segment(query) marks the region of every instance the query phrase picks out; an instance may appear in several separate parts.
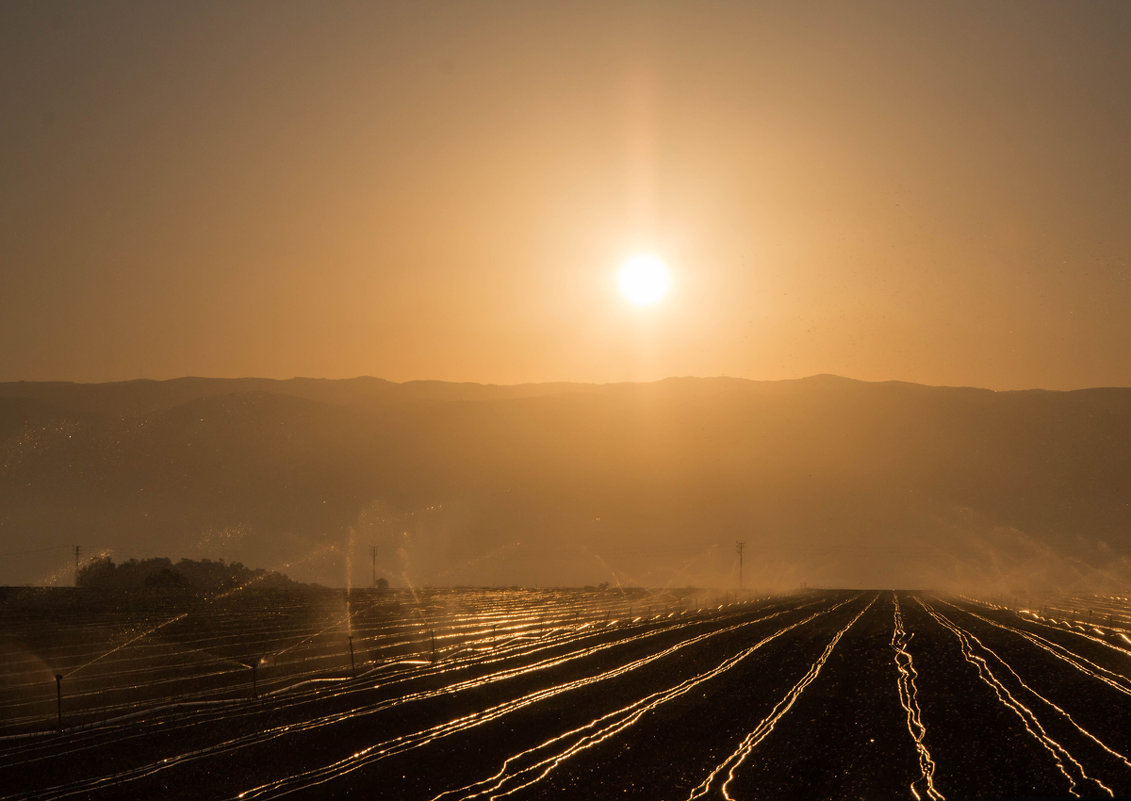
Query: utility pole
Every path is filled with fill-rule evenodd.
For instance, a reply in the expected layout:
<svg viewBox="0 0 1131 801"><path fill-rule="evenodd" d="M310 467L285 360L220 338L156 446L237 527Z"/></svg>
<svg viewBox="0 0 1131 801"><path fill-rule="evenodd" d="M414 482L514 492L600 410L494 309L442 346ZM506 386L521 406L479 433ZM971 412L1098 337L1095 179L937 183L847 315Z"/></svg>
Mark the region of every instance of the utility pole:
<svg viewBox="0 0 1131 801"><path fill-rule="evenodd" d="M371 545L370 547L372 566L372 585L375 589L377 585L376 564L377 552L378 550L376 545Z"/></svg>
<svg viewBox="0 0 1131 801"><path fill-rule="evenodd" d="M74 545L74 558L75 562L74 573L74 584L77 588L79 581L80 554L81 550L80 545Z"/></svg>
<svg viewBox="0 0 1131 801"><path fill-rule="evenodd" d="M744 542L736 542L736 552L738 556L738 586L741 590L743 586L743 556Z"/></svg>

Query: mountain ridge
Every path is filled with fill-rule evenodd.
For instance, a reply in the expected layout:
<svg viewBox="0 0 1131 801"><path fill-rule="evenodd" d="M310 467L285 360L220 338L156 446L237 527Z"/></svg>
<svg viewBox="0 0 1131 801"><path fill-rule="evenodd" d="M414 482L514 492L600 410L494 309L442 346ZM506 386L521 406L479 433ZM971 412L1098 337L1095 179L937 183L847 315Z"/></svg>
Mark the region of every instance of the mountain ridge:
<svg viewBox="0 0 1131 801"><path fill-rule="evenodd" d="M1002 591L1042 585L1126 586L1131 548L1131 388L997 391L896 382L866 382L826 375L784 382L682 377L647 383L494 385L347 379L187 379L112 384L0 384L0 532L8 552L58 548L39 565L24 556L0 567L0 583L47 583L66 574L60 555L70 543L123 558L163 555L240 560L329 585L370 581L369 546L378 547L378 572L395 584L731 584L736 581L734 541L747 541L747 580L758 585L931 586Z"/></svg>

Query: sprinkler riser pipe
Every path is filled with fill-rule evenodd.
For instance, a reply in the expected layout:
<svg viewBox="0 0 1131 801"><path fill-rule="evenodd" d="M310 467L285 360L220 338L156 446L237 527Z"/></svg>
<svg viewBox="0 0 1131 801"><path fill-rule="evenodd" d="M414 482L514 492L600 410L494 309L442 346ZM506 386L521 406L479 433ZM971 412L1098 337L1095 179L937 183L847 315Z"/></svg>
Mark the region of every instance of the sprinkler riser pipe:
<svg viewBox="0 0 1131 801"><path fill-rule="evenodd" d="M63 729L62 712L62 700L61 683L63 678L63 674L56 674L55 676L57 691L57 727L60 731Z"/></svg>

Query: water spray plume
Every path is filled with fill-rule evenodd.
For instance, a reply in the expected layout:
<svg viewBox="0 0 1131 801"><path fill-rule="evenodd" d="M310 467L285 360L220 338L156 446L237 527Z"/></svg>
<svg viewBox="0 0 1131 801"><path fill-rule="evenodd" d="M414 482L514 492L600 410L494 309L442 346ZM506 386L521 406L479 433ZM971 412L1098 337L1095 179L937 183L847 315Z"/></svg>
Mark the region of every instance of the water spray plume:
<svg viewBox="0 0 1131 801"><path fill-rule="evenodd" d="M352 662L352 616L351 609L353 554L354 548L354 528L351 526L347 528L347 545L345 555L345 587L346 591L345 598L346 609L347 631L351 638L350 645Z"/></svg>
<svg viewBox="0 0 1131 801"><path fill-rule="evenodd" d="M69 677L90 666L114 654L170 625L187 617L189 613L183 612L148 629L105 652L69 671L64 677Z"/></svg>

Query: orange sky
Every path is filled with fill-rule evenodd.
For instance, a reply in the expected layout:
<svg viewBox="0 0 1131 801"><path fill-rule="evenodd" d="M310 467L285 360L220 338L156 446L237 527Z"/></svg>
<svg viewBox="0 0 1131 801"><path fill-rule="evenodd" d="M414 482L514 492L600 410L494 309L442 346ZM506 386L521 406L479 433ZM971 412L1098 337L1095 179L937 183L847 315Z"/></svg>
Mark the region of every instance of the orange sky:
<svg viewBox="0 0 1131 801"><path fill-rule="evenodd" d="M111 380L189 375L427 378L489 382L641 380L673 375L722 375L774 380L817 373L999 388L1131 385L1131 4L1124 2L804 3L525 2L154 3L10 2L0 10L0 380ZM636 309L616 294L614 272L626 256L642 249L663 255L675 273L672 292L659 307Z"/></svg>

